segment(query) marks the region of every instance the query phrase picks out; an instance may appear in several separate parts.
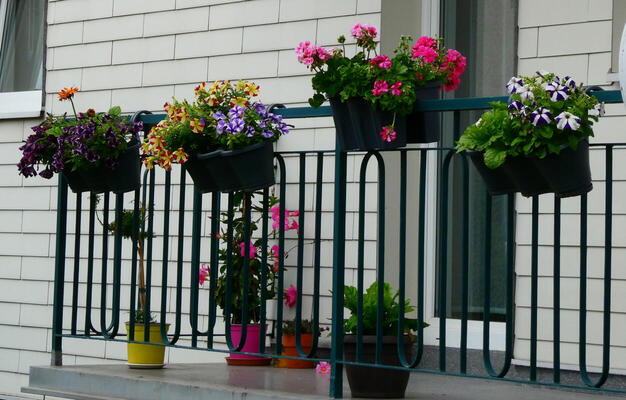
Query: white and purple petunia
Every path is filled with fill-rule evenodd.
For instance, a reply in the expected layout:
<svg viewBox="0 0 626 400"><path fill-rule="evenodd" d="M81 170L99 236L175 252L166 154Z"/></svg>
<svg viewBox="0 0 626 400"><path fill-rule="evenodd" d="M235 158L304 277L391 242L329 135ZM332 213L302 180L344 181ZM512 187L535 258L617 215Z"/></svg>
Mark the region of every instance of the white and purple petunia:
<svg viewBox="0 0 626 400"><path fill-rule="evenodd" d="M569 112L565 111L556 117L557 124L557 128L561 130L569 129L572 130L578 130L580 126L580 122L581 122L580 118Z"/></svg>
<svg viewBox="0 0 626 400"><path fill-rule="evenodd" d="M558 86L558 87L553 86L546 89L550 95L550 97L551 101L555 102L565 100L569 97L568 90L566 87L562 86Z"/></svg>
<svg viewBox="0 0 626 400"><path fill-rule="evenodd" d="M521 86L523 87L518 88L516 93L520 95L522 101L533 100L534 98L534 94L531 88L527 85Z"/></svg>
<svg viewBox="0 0 626 400"><path fill-rule="evenodd" d="M543 126L549 124L552 120L552 115L548 109L544 107L541 107L534 111L530 115L531 123L535 126Z"/></svg>
<svg viewBox="0 0 626 400"><path fill-rule="evenodd" d="M509 94L517 93L518 89L522 87L523 83L523 79L519 77L512 77L506 85Z"/></svg>
<svg viewBox="0 0 626 400"><path fill-rule="evenodd" d="M511 112L518 112L523 108L523 104L518 100L513 100L508 106L508 110Z"/></svg>
<svg viewBox="0 0 626 400"><path fill-rule="evenodd" d="M589 114L590 116L599 117L597 118L604 116L605 114L605 112L604 103L598 103L593 108L589 110Z"/></svg>
<svg viewBox="0 0 626 400"><path fill-rule="evenodd" d="M561 82L563 86L564 86L570 89L574 89L576 86L576 82L569 76L564 77Z"/></svg>

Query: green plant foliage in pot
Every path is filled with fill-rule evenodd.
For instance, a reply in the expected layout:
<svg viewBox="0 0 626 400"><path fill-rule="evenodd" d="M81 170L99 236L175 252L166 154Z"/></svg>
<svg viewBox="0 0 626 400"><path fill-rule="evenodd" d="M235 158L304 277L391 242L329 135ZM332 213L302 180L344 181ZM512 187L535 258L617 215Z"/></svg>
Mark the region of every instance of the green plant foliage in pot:
<svg viewBox="0 0 626 400"><path fill-rule="evenodd" d="M604 104L598 102L596 98L587 94L583 86L578 84L570 77L561 78L551 73L540 71L530 77L514 77L505 85L511 96L508 104L497 102L491 103L492 109L484 113L476 123L467 128L457 143L456 148L458 152L467 151L492 193L506 193L519 191L526 195L534 195L551 191L562 197L581 194L592 189L588 155L588 140L593 134L593 125L604 112Z"/></svg>

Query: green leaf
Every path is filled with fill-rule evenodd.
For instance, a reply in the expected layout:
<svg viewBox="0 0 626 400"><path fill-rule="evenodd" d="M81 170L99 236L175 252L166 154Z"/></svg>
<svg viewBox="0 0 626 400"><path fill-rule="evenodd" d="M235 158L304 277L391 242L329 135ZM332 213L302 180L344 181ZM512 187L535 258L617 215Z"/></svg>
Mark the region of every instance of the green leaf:
<svg viewBox="0 0 626 400"><path fill-rule="evenodd" d="M108 114L109 114L113 116L117 116L121 114L121 107L119 106L114 106L109 109Z"/></svg>
<svg viewBox="0 0 626 400"><path fill-rule="evenodd" d="M489 148L485 150L484 157L484 161L486 166L491 169L494 169L502 165L506 159L507 154L506 150L502 150L494 148Z"/></svg>

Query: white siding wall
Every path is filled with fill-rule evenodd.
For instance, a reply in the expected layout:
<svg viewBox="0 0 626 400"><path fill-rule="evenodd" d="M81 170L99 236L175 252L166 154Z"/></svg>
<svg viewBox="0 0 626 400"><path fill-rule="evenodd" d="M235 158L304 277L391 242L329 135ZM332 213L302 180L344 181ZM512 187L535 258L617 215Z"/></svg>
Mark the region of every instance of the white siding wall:
<svg viewBox="0 0 626 400"><path fill-rule="evenodd" d="M519 11L519 74L530 75L540 68L562 75L570 75L578 82L593 85L608 85L606 78L611 65L612 0L556 0L548 2L536 0L521 0ZM591 159L594 190L588 196L589 223L588 284L588 345L588 366L601 366L601 361L604 260L605 158L601 148L591 151ZM580 201L576 199L562 200L561 320L561 363L578 365L579 265L580 223L579 219ZM623 200L626 195L626 149L614 149L613 222L613 266L611 338L611 368L626 370L626 344L623 333L626 326L626 310L623 296L626 283L623 267L626 263L626 206ZM517 226L515 359L529 360L530 316L531 200L517 195ZM539 270L538 361L552 362L553 232L553 195L542 195L540 199ZM607 106L607 115L597 126L592 143L624 142L625 110L622 104Z"/></svg>
<svg viewBox="0 0 626 400"><path fill-rule="evenodd" d="M94 108L100 112L118 104L126 114L142 109L160 111L162 104L173 96L192 99L195 84L207 80L247 78L260 83L263 102L303 106L312 91L307 70L295 60L293 49L302 39L330 46L339 34L347 34L356 22L380 25L380 0L311 1L307 0L50 0L48 13L46 110L55 114L71 111L69 103L56 101L56 92L73 84L81 89L74 99L78 109ZM38 178L23 179L14 168L19 158L18 146L36 120L13 120L0 123L0 261L0 393L18 393L20 386L26 385L29 365L49 364L50 357L56 204L56 179L48 181ZM322 243L322 320L326 321L329 313L332 254L332 200L333 164L330 158L325 161ZM278 150L333 149L335 137L331 118L292 121L298 128L279 142ZM104 358L118 362L126 357L125 345L92 341L64 340L64 364L102 363ZM168 352L168 362L203 362L222 358L219 354L175 350ZM297 159L287 159L288 186L286 204L289 209L297 208ZM373 280L374 229L368 228L366 251L369 278ZM129 301L128 259L123 264L122 306L127 309ZM352 239L358 221L350 212L347 218L347 238ZM356 245L349 242L347 262L351 268L356 264ZM348 180L358 176L357 160L350 158L348 168ZM313 210L314 185L307 185L307 210ZM306 238L313 236L313 213L307 213ZM295 268L288 268L285 284L295 283ZM348 209L353 212L357 207L357 196L348 196ZM307 177L314 179L315 160L309 159ZM304 293L310 293L312 276L306 271ZM160 281L161 262L155 262L155 283ZM208 241L204 238L202 260L208 260ZM156 239L154 255L157 261L163 245ZM66 284L65 304L71 304L71 287ZM200 312L206 315L208 300L202 297ZM375 215L370 212L367 217L369 227L375 227ZM312 248L308 246L305 255L306 264L312 261ZM68 236L68 256L73 253L73 236ZM186 236L191 234L191 214L186 221ZM71 278L73 261L68 259L67 278ZM162 203L157 201L157 218L162 217ZM74 214L70 211L68 229L73 229ZM172 215L171 233L176 231L176 215ZM203 234L207 235L208 219L203 217ZM99 306L99 292L94 290L94 306ZM291 266L296 260L295 251L286 262ZM99 329L99 314L93 314L94 325ZM368 200L368 210L373 212L376 202ZM169 253L174 257L176 248L171 240ZM182 310L188 310L188 299L184 296ZM66 307L65 327L69 326L69 311ZM94 275L99 281L100 272L97 262ZM83 263L80 282L86 282ZM79 327L83 326L83 313L79 312ZM84 302L84 288L81 284L81 306ZM162 225L162 219L157 219L157 234ZM74 196L70 193L70 208L74 207ZM187 208L191 208L191 195L187 195ZM347 272L347 281L353 281L353 273ZM204 203L207 210L211 199L207 196ZM100 243L96 241L96 254L100 254ZM174 189L173 204L177 204L177 193ZM157 200L164 196L159 186ZM171 266L170 283L175 282ZM187 245L186 262L191 251ZM125 256L131 256L125 244ZM89 199L84 195L83 208ZM85 213L83 231L87 229ZM190 273L186 263L185 277Z"/></svg>

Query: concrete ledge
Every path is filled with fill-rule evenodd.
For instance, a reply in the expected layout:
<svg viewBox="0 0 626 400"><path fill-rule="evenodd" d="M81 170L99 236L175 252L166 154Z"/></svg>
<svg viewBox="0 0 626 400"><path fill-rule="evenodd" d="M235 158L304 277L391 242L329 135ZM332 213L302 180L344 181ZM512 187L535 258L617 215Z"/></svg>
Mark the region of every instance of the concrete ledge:
<svg viewBox="0 0 626 400"><path fill-rule="evenodd" d="M328 399L329 387L328 375L316 374L313 369L302 370L262 367L230 367L223 363L209 364L172 364L161 370L133 370L124 365L102 365L47 367L31 367L29 385L21 390L26 393L55 396L78 400L161 400L182 399L197 400L256 399L260 400L281 399ZM533 400L537 399L578 400L597 398L601 400L625 399L626 397L590 391L557 390L543 386L520 384L503 381L487 380L416 372L412 374L407 391L407 399L486 400ZM346 381L344 388L344 397L351 397Z"/></svg>

